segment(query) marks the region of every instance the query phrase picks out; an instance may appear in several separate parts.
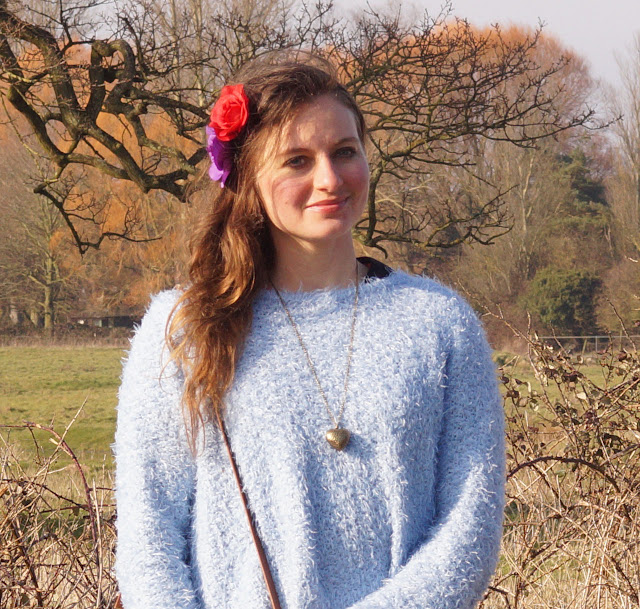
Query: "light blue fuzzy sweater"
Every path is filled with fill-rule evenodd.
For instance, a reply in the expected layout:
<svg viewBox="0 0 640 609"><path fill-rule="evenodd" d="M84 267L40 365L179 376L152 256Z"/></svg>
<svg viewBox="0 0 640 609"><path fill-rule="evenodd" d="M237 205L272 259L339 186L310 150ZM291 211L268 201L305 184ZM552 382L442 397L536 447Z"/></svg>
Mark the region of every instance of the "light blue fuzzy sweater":
<svg viewBox="0 0 640 609"><path fill-rule="evenodd" d="M361 285L350 381L343 423L353 434L346 451L337 453L323 438L330 421L296 336L274 292L264 290L255 301L253 324L227 401L227 428L284 609L470 609L481 598L496 564L501 534L504 470L503 417L490 351L477 318L461 297L431 280L396 272ZM219 432L208 427L203 448L194 459L187 448L180 411L181 377L172 362L165 368L164 324L178 294L171 290L156 296L135 337L123 372L116 437L118 536L116 571L125 609L265 609L269 606L256 552ZM354 287L343 289L283 294L307 346L330 404L337 410L342 398Z"/></svg>

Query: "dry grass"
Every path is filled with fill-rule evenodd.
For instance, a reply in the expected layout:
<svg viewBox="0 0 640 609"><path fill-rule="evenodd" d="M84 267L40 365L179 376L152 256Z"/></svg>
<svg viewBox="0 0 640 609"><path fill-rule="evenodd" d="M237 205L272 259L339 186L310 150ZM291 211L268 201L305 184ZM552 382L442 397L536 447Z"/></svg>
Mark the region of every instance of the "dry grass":
<svg viewBox="0 0 640 609"><path fill-rule="evenodd" d="M638 609L640 602L640 359L635 349L600 354L597 362L602 374L587 374L581 359L531 340L529 363L539 382L533 384L518 379L520 367L505 365L502 370L508 426L508 501L501 562L481 609ZM0 608L42 607L60 609L117 608L117 592L112 570L115 535L110 481L90 482L63 435L31 423L22 429L34 433L31 459L16 453L17 444L0 444ZM38 446L44 432L55 444L53 455ZM27 471L19 464L31 461Z"/></svg>
<svg viewBox="0 0 640 609"><path fill-rule="evenodd" d="M46 456L34 438L34 455L28 472L20 465L24 460L24 455L16 453L16 447L3 441L0 450L0 607L7 609L38 607L50 609L84 608L105 609L116 607L117 589L112 570L115 539L114 512L111 489L97 486L96 482L89 483L80 464L65 439L66 433L61 435L51 429L35 424L24 424L29 431L37 430L47 433L56 447L53 453Z"/></svg>
<svg viewBox="0 0 640 609"><path fill-rule="evenodd" d="M508 500L500 568L482 607L520 609L637 609L640 605L640 362L636 349L598 354L598 364L603 372L598 381L583 373L584 364L580 356L572 357L561 350L530 340L530 362L541 388L537 391L505 370L502 378L506 391L506 410L508 414Z"/></svg>

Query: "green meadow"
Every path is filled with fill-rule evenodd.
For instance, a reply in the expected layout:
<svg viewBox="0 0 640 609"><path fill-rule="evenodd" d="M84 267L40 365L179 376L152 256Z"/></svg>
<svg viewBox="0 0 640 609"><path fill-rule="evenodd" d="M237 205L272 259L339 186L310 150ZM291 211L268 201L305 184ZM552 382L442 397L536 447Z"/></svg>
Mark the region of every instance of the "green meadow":
<svg viewBox="0 0 640 609"><path fill-rule="evenodd" d="M61 434L80 409L80 413L66 435L66 441L89 472L96 473L104 468L109 470L112 466L111 444L115 427L115 412L121 367L121 360L125 353L122 347L104 347L82 346L66 347L50 346L0 347L0 425L19 425L25 421L51 426ZM56 448L46 432L36 430L33 435L25 429L5 429L1 434L21 451L24 464L32 462L34 451L34 438L44 451L51 452ZM534 391L540 391L540 386L525 358L514 358L508 354L496 353L498 365L504 365L506 373L528 383ZM582 371L596 381L602 370L599 366L585 366ZM550 398L557 391L554 387L549 387ZM539 412L532 417L544 416L544 412Z"/></svg>
<svg viewBox="0 0 640 609"><path fill-rule="evenodd" d="M87 347L30 346L28 347L0 347L0 425L19 425L25 421L53 427L60 435L80 409L76 422L70 428L65 439L80 461L93 472L113 466L110 448L115 427L115 409L121 369L121 360L125 353L121 347ZM34 438L44 451L50 452L56 449L48 433L35 429L33 438L28 430L3 428L2 435L24 453L24 461L30 461L34 452Z"/></svg>

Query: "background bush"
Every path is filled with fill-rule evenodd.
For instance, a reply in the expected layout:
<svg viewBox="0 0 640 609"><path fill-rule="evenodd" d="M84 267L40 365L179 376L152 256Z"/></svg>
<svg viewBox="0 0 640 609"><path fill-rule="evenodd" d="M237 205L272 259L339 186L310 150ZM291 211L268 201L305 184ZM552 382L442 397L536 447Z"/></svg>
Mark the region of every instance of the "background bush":
<svg viewBox="0 0 640 609"><path fill-rule="evenodd" d="M551 267L547 267L537 272L524 295L522 303L524 308L536 316L545 327L560 334L565 333L573 335L591 334L597 329L596 314L596 297L602 281L594 274L581 270L570 270Z"/></svg>

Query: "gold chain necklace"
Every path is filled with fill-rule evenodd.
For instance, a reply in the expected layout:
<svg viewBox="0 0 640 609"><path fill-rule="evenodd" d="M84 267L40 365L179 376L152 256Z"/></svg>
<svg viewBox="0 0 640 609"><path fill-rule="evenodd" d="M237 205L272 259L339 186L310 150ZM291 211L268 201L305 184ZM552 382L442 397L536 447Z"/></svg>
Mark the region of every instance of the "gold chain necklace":
<svg viewBox="0 0 640 609"><path fill-rule="evenodd" d="M350 331L350 339L348 348L347 361L342 401L337 417L335 416L330 407L328 400L319 380L316 369L302 338L299 329L279 291L271 281L271 284L279 299L297 337L301 347L306 357L308 365L324 402L328 414L335 426L327 431L325 437L328 443L336 450L343 450L347 445L350 439L350 431L340 426L340 422L345 408L351 365L354 339L355 325L356 320L359 295L359 288L358 265L356 260L356 281L354 303Z"/></svg>

